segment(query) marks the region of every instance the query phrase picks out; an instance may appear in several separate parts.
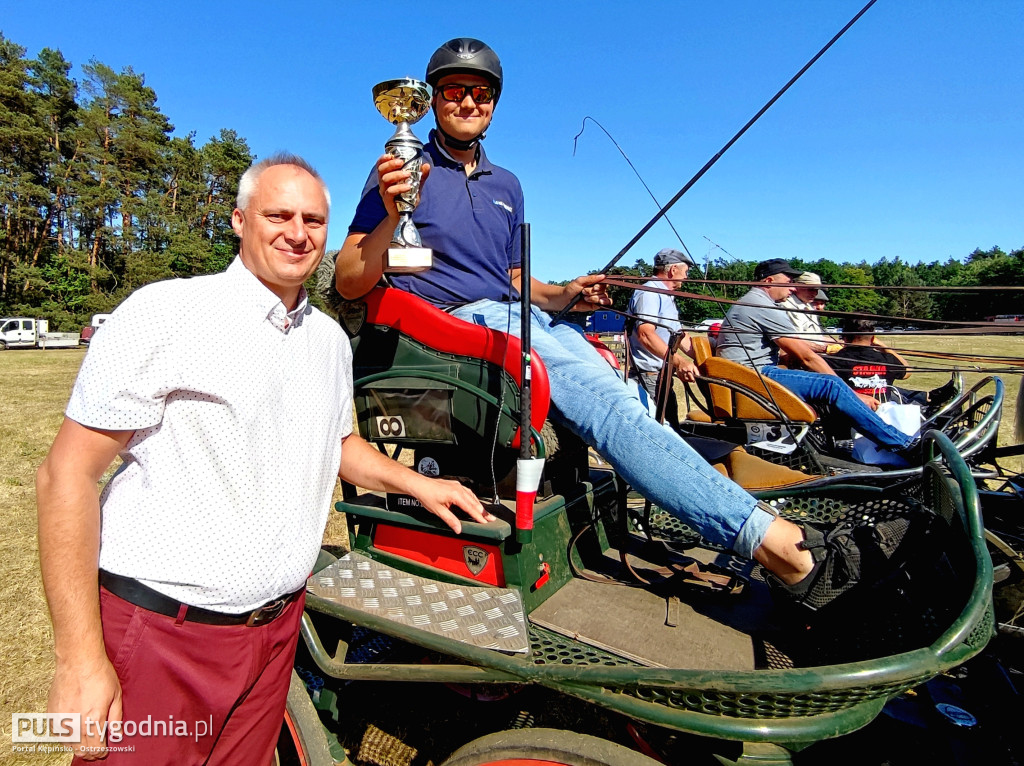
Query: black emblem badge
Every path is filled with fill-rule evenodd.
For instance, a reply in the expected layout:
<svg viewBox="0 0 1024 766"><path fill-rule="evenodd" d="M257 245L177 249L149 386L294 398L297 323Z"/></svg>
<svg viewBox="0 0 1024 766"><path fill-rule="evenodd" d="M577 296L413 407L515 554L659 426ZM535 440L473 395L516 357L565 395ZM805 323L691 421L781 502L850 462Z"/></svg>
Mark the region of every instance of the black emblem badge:
<svg viewBox="0 0 1024 766"><path fill-rule="evenodd" d="M464 546L463 551L465 563L470 572L474 575L478 575L486 565L490 555L488 551L475 546Z"/></svg>

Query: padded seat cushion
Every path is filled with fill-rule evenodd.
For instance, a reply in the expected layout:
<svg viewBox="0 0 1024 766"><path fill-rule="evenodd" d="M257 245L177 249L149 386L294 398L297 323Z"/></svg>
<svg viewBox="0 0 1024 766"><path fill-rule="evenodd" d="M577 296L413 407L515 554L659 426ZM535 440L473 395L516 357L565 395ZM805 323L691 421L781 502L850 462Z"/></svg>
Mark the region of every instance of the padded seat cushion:
<svg viewBox="0 0 1024 766"><path fill-rule="evenodd" d="M699 367L703 375L732 381L774 402L789 421L812 424L817 418L815 411L806 403L779 383L763 377L753 370L741 364L719 357L710 357ZM776 414L766 409L752 399L725 387L709 384L715 419L735 418L743 420L778 420Z"/></svg>
<svg viewBox="0 0 1024 766"><path fill-rule="evenodd" d="M758 457L751 455L741 448L736 448L723 458L712 463L713 467L748 491L763 490L798 485L820 477L806 474L787 467L771 463Z"/></svg>

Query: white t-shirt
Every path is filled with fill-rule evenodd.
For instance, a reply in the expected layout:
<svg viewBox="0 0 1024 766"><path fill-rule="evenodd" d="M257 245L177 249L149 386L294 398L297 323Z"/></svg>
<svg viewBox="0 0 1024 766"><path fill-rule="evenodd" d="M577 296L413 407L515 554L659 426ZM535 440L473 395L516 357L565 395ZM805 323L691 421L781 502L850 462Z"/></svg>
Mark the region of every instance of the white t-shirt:
<svg viewBox="0 0 1024 766"><path fill-rule="evenodd" d="M79 373L65 414L87 428L136 431L121 454L123 464L103 489L100 568L136 579L183 603L226 612L242 612L302 587L317 556L340 464L341 440L352 431L352 356L348 339L335 322L307 304L304 293L297 309L289 314L280 300L236 259L222 274L161 282L142 287L117 308L92 343Z"/></svg>

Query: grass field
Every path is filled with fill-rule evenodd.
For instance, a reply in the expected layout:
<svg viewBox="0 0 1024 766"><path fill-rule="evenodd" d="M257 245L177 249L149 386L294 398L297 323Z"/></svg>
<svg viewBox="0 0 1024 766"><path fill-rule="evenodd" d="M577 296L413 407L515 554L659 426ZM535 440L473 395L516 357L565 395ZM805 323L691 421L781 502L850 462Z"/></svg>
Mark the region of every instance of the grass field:
<svg viewBox="0 0 1024 766"><path fill-rule="evenodd" d="M85 353L81 350L25 351L0 352L0 511L5 522L5 532L0 539L0 558L5 568L0 595L0 607L4 616L0 641L0 698L3 707L0 723L0 763L33 765L68 763L68 756L33 754L21 756L10 752L10 712L44 712L47 691L53 667L51 630L38 571L34 485L34 472L46 453L60 423L72 382ZM968 354L993 354L1024 358L1024 337L971 337L949 338L889 336L886 340L901 348L953 351ZM1017 375L1006 375L1007 393L1000 444L1012 444L1014 405L1021 378ZM948 380L948 372L915 373L907 385L926 390ZM339 544L344 540L344 526L335 514L325 536L326 543ZM982 377L982 371L969 371L964 374L969 383Z"/></svg>
<svg viewBox="0 0 1024 766"><path fill-rule="evenodd" d="M63 412L77 371L85 354L83 349L54 350L13 350L0 353L0 516L5 522L5 532L0 538L0 560L5 568L0 591L0 606L3 616L0 638L0 764L35 766L69 763L70 757L58 754L11 754L11 713L44 712L53 665L51 629L38 566L34 480L37 467L42 462L62 420ZM326 543L337 545L348 541L341 514L333 514L324 538Z"/></svg>

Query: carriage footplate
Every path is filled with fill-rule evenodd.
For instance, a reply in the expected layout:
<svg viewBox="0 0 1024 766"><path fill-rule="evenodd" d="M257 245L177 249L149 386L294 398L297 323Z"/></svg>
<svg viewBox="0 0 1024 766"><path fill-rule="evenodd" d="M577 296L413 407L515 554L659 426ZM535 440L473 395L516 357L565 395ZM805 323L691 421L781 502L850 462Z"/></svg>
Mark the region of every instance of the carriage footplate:
<svg viewBox="0 0 1024 766"><path fill-rule="evenodd" d="M513 589L452 584L410 574L383 564L357 552L350 552L311 577L307 583L307 591L316 596L410 627L476 646L513 654L525 654L530 648L521 594Z"/></svg>

